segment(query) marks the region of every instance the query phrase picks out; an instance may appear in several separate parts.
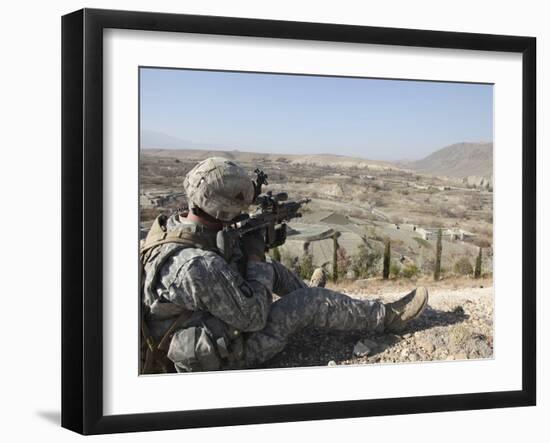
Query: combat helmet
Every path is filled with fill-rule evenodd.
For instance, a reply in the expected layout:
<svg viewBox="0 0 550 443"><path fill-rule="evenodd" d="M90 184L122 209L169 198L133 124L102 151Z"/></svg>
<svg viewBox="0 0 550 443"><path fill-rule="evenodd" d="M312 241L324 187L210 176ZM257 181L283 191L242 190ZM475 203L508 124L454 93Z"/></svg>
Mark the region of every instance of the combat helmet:
<svg viewBox="0 0 550 443"><path fill-rule="evenodd" d="M212 157L198 163L186 176L183 184L188 200L190 208L199 208L210 216L223 221L230 221L242 212L247 210L254 198L255 189L252 181L244 169L228 159L217 157Z"/></svg>

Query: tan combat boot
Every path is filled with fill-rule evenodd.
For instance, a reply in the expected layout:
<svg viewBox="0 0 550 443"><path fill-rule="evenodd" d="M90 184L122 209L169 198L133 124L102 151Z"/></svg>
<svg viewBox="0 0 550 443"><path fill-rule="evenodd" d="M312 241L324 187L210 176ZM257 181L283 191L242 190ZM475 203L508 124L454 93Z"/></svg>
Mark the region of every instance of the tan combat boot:
<svg viewBox="0 0 550 443"><path fill-rule="evenodd" d="M326 285L327 280L327 276L325 270L322 268L316 268L313 273L310 280L309 285L309 287L317 287L324 288Z"/></svg>
<svg viewBox="0 0 550 443"><path fill-rule="evenodd" d="M403 330L407 323L416 318L422 313L426 306L428 301L428 293L427 289L423 287L419 287L400 299L391 303L385 304L386 310L384 326L385 324L385 330L391 332L399 332Z"/></svg>

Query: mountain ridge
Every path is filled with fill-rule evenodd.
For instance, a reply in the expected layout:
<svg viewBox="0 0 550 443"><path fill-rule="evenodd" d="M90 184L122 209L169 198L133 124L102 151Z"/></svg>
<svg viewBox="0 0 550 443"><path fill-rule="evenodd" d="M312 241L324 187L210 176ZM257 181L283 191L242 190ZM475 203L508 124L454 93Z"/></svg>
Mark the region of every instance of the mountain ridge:
<svg viewBox="0 0 550 443"><path fill-rule="evenodd" d="M479 179L492 180L493 170L493 142L461 142L444 147L419 160L409 160L391 161L375 160L339 154L290 154L254 152L223 148L214 145L200 144L193 144L188 148L170 148L163 146L151 147L146 143L141 143L148 155L161 156L167 153L174 157L199 161L212 156L220 156L237 161L249 161L259 158L269 158L273 160L279 160L283 158L290 163L299 164L317 164L321 166L336 165L350 167L381 169L403 169L429 175L463 179L471 178L475 180Z"/></svg>
<svg viewBox="0 0 550 443"><path fill-rule="evenodd" d="M210 149L176 149L146 148L145 150L149 156L162 156L168 153L173 157L183 159L199 161L212 156L219 156L238 161L250 161L256 158L276 160L282 158L290 163L299 164L317 164L321 166L333 165L346 166L354 166L360 168L387 169L399 169L399 167L388 161L372 160L358 157L354 157L337 154L291 154L269 153L253 152L237 150L222 150L214 148Z"/></svg>
<svg viewBox="0 0 550 443"><path fill-rule="evenodd" d="M444 176L458 178L473 177L479 177L491 179L493 174L493 142L460 142L444 147L436 151L422 159L410 162L398 162L400 166L408 168L420 173L438 176Z"/></svg>

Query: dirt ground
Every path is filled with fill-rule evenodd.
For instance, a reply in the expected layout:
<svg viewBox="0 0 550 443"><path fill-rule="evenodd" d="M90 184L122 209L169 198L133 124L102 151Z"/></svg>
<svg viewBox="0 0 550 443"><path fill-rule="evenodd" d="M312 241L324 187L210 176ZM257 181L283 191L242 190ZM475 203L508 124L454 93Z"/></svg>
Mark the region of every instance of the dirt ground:
<svg viewBox="0 0 550 443"><path fill-rule="evenodd" d="M387 334L372 336L359 333L329 333L317 330L307 330L295 335L290 341L286 349L263 366L267 368L346 365L384 363L398 363L439 360L460 360L493 358L493 313L494 301L492 280L488 279L475 280L466 278L458 279L454 278L438 282L434 282L427 279L415 282L404 279L389 282L378 279L353 283L349 285L329 286L356 298L365 299L373 299L389 302L399 298L417 285L427 286L429 293L429 303L422 316L415 320L400 334Z"/></svg>

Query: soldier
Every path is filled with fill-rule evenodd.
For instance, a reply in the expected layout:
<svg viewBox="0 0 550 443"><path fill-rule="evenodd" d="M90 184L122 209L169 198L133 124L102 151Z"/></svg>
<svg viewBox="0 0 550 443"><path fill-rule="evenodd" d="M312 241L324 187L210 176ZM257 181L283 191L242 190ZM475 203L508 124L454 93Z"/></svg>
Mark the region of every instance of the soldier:
<svg viewBox="0 0 550 443"><path fill-rule="evenodd" d="M216 245L216 235L223 226L248 209L254 198L254 186L244 169L224 158L210 158L197 164L185 177L184 186L189 205L189 212L156 219L141 249L142 273L142 373L198 371L255 367L268 360L282 350L292 334L306 327L343 331L381 332L386 331L398 332L411 320L419 316L427 304L428 297L426 289L418 288L394 303L385 304L376 301L358 300L328 289L307 286L302 279L278 262L266 257L264 236L256 230L243 236L240 249L228 262L220 255ZM236 263L244 257L246 265L244 272ZM281 297L273 303L273 294Z"/></svg>

